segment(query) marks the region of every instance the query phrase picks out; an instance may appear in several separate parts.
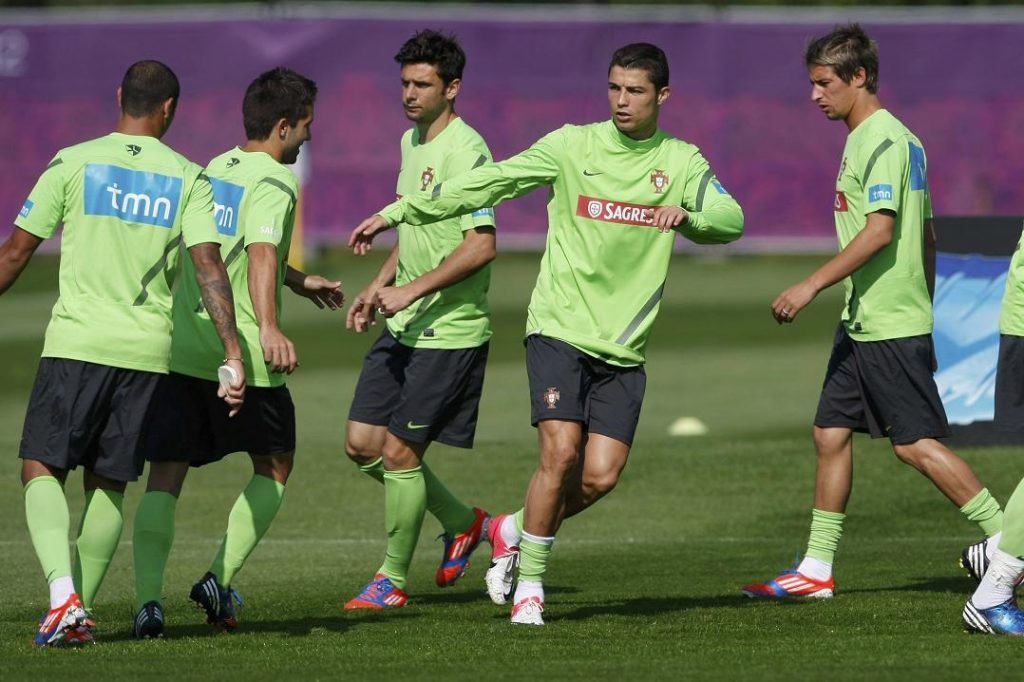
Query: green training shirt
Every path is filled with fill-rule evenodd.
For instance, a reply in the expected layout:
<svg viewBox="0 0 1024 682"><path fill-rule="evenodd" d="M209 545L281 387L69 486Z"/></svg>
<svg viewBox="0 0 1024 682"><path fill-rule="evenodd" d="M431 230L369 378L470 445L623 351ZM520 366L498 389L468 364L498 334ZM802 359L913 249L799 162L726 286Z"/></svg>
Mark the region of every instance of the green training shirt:
<svg viewBox="0 0 1024 682"><path fill-rule="evenodd" d="M690 218L677 230L696 243L727 243L742 234L743 211L718 180L696 147L658 130L651 138L638 142L622 134L610 121L582 126L568 125L547 135L525 151L502 162L485 165L434 188L433 192L408 196L380 211L391 225L403 221L419 225L519 196L543 185L549 186L547 244L528 311L527 334L539 334L564 341L584 352L621 367L645 363L645 349L663 292L675 235L651 228L653 210L662 205L683 206Z"/></svg>
<svg viewBox="0 0 1024 682"><path fill-rule="evenodd" d="M278 323L282 304L281 291L287 268L287 258L294 224L298 187L295 177L287 168L264 152L246 152L237 147L211 160L205 171L213 188L214 218L221 240L221 251L234 295L237 327L247 374L247 384L262 387L281 386L286 376L269 372L263 356L258 324L248 286L248 261L246 248L253 243L268 243L277 247L278 271L276 291ZM174 331L170 366L172 371L207 380L217 381L217 369L223 359L223 351L213 323L204 308L191 264L186 262L184 276L174 298Z"/></svg>
<svg viewBox="0 0 1024 682"><path fill-rule="evenodd" d="M1011 260L1007 276L1004 294L1002 301L999 326L1002 334L1017 336L1024 336L1024 259L1022 259L1022 248L1024 248L1024 234L1022 234Z"/></svg>
<svg viewBox="0 0 1024 682"><path fill-rule="evenodd" d="M387 328L403 345L428 348L456 349L480 346L491 338L490 313L487 298L491 268L489 263L469 277L423 298L387 320ZM450 122L438 136L426 144L420 143L418 131L415 127L404 134L401 145L401 167L397 187L398 198L430 190L441 183L492 160L490 152L482 137L459 117ZM395 286L403 285L435 269L462 243L465 230L495 225L494 209L481 208L469 214L440 221L432 225L429 231L402 224L398 225L399 258Z"/></svg>
<svg viewBox="0 0 1024 682"><path fill-rule="evenodd" d="M844 281L846 304L842 319L851 338L858 341L873 341L930 334L932 330L932 302L929 296L924 264L924 222L932 218L925 151L919 139L885 109L872 114L848 135L837 182L834 213L840 248L845 248L864 227L868 214L885 209L896 212L893 240Z"/></svg>
<svg viewBox="0 0 1024 682"><path fill-rule="evenodd" d="M42 356L79 360L126 369L167 373L171 338L171 286L176 273L181 241L187 249L199 243L218 241L212 218L212 192L201 168L154 138L115 133L61 150L44 170L14 223L23 230L44 239L52 237L63 222L59 276L59 295L47 328Z"/></svg>

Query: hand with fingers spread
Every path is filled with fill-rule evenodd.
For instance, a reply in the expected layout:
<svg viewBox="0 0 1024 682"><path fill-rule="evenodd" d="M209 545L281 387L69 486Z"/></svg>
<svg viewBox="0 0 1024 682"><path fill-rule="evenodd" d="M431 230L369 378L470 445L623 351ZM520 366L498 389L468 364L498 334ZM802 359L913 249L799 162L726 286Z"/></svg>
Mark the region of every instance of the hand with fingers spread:
<svg viewBox="0 0 1024 682"><path fill-rule="evenodd" d="M360 223L353 231L350 236L348 241L348 245L356 255L364 255L371 250L374 237L381 232L385 231L391 227L385 219L378 214L374 214Z"/></svg>
<svg viewBox="0 0 1024 682"><path fill-rule="evenodd" d="M236 416L243 406L246 386L246 375L243 362L240 358L226 358L223 363L234 371L235 379L229 384L221 383L217 391L217 396L225 401L230 408L228 416L232 417Z"/></svg>
<svg viewBox="0 0 1024 682"><path fill-rule="evenodd" d="M343 306L345 300L340 281L332 281L318 275L306 275L301 282L294 286L289 285L293 292L309 299L320 309L327 308L331 310L337 310Z"/></svg>
<svg viewBox="0 0 1024 682"><path fill-rule="evenodd" d="M689 216L688 212L680 206L661 206L655 210L650 223L661 232L666 233L686 222Z"/></svg>
<svg viewBox="0 0 1024 682"><path fill-rule="evenodd" d="M276 325L268 324L260 327L260 341L263 351L264 359L271 372L291 374L299 365L294 345L281 331Z"/></svg>
<svg viewBox="0 0 1024 682"><path fill-rule="evenodd" d="M807 279L782 292L775 300L771 307L773 316L778 324L793 323L798 313L812 301L818 293L818 289Z"/></svg>

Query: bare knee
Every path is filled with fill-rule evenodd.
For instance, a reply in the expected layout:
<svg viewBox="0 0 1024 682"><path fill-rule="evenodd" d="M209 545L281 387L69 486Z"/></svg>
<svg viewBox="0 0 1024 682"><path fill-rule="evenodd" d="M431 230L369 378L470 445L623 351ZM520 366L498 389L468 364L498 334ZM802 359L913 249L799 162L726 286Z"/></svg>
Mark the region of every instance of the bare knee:
<svg viewBox="0 0 1024 682"><path fill-rule="evenodd" d="M147 492L165 492L177 497L179 496L190 465L186 462L151 462L147 484Z"/></svg>
<svg viewBox="0 0 1024 682"><path fill-rule="evenodd" d="M846 454L851 445L852 433L849 429L814 426L813 431L813 439L816 453L819 458L826 458Z"/></svg>
<svg viewBox="0 0 1024 682"><path fill-rule="evenodd" d="M100 489L123 494L127 486L127 481L117 481L98 474L86 468L83 478L83 487L85 491Z"/></svg>
<svg viewBox="0 0 1024 682"><path fill-rule="evenodd" d="M544 473L564 481L569 479L577 465L579 458L578 445L570 441L564 440L546 443L541 451L540 468Z"/></svg>
<svg viewBox="0 0 1024 682"><path fill-rule="evenodd" d="M22 467L21 478L23 486L30 481L40 477L46 476L56 478L63 487L67 474L67 470L54 468L40 461L28 459L22 461Z"/></svg>
<svg viewBox="0 0 1024 682"><path fill-rule="evenodd" d="M919 440L912 443L904 444L893 444L893 451L897 458L901 460L902 462L920 470L925 469L931 461L935 460L939 454L932 449L927 447L925 440Z"/></svg>
<svg viewBox="0 0 1024 682"><path fill-rule="evenodd" d="M616 469L606 469L597 472L585 471L582 481L582 491L585 501L590 504L611 492L616 486L620 476L620 470Z"/></svg>
<svg viewBox="0 0 1024 682"><path fill-rule="evenodd" d="M287 481L293 468L294 452L290 453L269 455L251 455L254 470L254 474L263 476L284 485Z"/></svg>
<svg viewBox="0 0 1024 682"><path fill-rule="evenodd" d="M369 425L350 422L346 432L345 447L345 453L352 462L359 466L369 465L381 458L386 431L386 427Z"/></svg>

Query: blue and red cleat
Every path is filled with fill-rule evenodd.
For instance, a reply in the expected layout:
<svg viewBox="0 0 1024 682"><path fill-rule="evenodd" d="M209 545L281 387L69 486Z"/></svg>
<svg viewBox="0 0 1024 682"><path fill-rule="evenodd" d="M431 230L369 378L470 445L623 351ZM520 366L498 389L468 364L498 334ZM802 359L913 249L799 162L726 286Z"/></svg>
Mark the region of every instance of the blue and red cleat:
<svg viewBox="0 0 1024 682"><path fill-rule="evenodd" d="M358 595L346 603L344 607L346 610L363 609L386 609L403 607L408 601L408 595L401 589L397 587L383 574L377 573L370 582L366 584Z"/></svg>
<svg viewBox="0 0 1024 682"><path fill-rule="evenodd" d="M774 579L764 583L754 583L743 586L742 591L748 597L760 599L820 598L830 598L834 596L835 586L833 576L825 581L819 581L802 574L793 568L782 573Z"/></svg>
<svg viewBox="0 0 1024 682"><path fill-rule="evenodd" d="M966 604L962 613L963 624L967 632L973 632L1014 636L1024 636L1024 613L1014 604L1016 599L1012 598L991 608L983 609L975 607L970 599Z"/></svg>
<svg viewBox="0 0 1024 682"><path fill-rule="evenodd" d="M487 513L478 508L474 508L475 519L467 530L454 536L445 533L440 536L444 541L444 550L441 564L436 572L435 579L436 585L443 588L453 585L464 574L469 565L470 556L480 543L484 535L484 530L489 517Z"/></svg>
<svg viewBox="0 0 1024 682"><path fill-rule="evenodd" d="M45 614L40 621L39 629L32 644L37 647L56 646L63 644L84 644L92 641L91 630L93 623L89 618L77 594L72 593L66 602L57 608L51 609Z"/></svg>

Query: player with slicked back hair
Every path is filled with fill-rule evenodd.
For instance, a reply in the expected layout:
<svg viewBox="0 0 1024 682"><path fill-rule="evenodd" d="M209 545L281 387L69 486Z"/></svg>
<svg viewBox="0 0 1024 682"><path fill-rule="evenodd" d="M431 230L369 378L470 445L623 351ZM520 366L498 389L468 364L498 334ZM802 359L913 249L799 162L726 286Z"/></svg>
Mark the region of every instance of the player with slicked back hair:
<svg viewBox="0 0 1024 682"><path fill-rule="evenodd" d="M237 381L214 396L227 401L230 411L241 408L246 378L236 331L233 297L221 257L213 216L213 189L201 169L159 141L173 121L179 93L178 79L166 65L147 59L129 67L117 92L121 111L115 133L61 150L45 169L18 216L13 233L0 248L0 294L12 285L42 240L51 237L63 222L59 289L26 417L20 451L29 533L50 587L50 610L41 623L34 644L44 646L91 641L92 619L87 615L121 536L124 487L142 473L144 461L140 453L145 416L160 377L168 372L172 321L171 288L182 246L189 252L191 285L210 314L217 351L237 375ZM76 543L74 571L68 554L69 514L62 486L69 470L84 466L85 507Z"/></svg>
<svg viewBox="0 0 1024 682"><path fill-rule="evenodd" d="M359 224L349 240L356 253L366 252L375 234L401 222L429 234L435 220L456 216L525 194L541 186L549 186L547 244L527 315L526 347L532 422L539 432L540 461L527 490L525 507L514 514L497 515L487 526L492 546L492 566L485 578L489 596L500 605L512 597L511 623L543 626L544 594L542 580L560 522L586 509L615 488L630 453L645 389L646 346L660 306L676 232L700 244L728 243L742 235L743 213L696 147L658 129L659 110L670 98L668 60L660 47L638 42L615 51L607 71L607 97L612 120L584 126L566 125L510 159L478 168L435 188L431 193L406 196ZM520 578L513 592L517 564Z"/></svg>
<svg viewBox="0 0 1024 682"><path fill-rule="evenodd" d="M208 623L220 629L233 630L238 624L232 581L276 517L293 464L295 445L295 409L284 378L299 366L294 346L279 328L283 286L323 308L337 309L342 303L340 283L300 272L287 264L299 190L295 176L284 166L296 162L301 147L310 140L317 88L314 82L290 69L279 67L259 75L246 89L242 110L247 142L212 159L205 170L213 186L215 222L235 299L243 361L249 369L249 392L245 410L233 416L213 399L218 389L217 352L211 321L187 275L174 296L174 331L169 375L160 380L148 417L144 453L151 465L146 491L135 514L134 547L137 610L132 629L137 638L159 637L165 628L162 602L163 574L174 536L176 504L189 468L216 462L232 452L248 452L254 473L232 508L221 545L206 574L192 588L189 598L204 610Z"/></svg>
<svg viewBox="0 0 1024 682"><path fill-rule="evenodd" d="M784 599L799 597L826 598L834 596L833 562L843 530L846 506L852 489L853 432L889 438L897 458L921 472L988 536L999 533L1003 515L998 503L977 479L970 466L937 440L950 435L947 420L933 377L935 359L932 338L932 300L935 272L935 239L925 151L920 139L881 105L878 95L878 48L859 25L851 23L811 42L805 53L814 102L829 120L843 121L849 130L836 184L833 213L841 251L803 281L783 291L770 306L777 323L790 325L821 290L843 281L846 298L812 427L818 467L807 552L799 564L766 582L744 585L743 592L753 598Z"/></svg>

